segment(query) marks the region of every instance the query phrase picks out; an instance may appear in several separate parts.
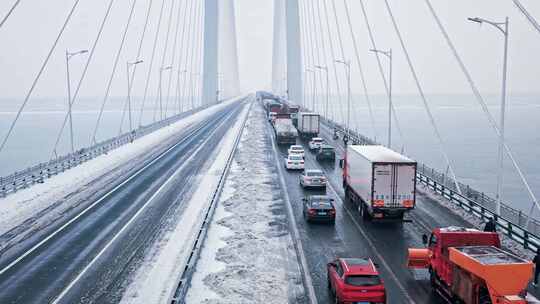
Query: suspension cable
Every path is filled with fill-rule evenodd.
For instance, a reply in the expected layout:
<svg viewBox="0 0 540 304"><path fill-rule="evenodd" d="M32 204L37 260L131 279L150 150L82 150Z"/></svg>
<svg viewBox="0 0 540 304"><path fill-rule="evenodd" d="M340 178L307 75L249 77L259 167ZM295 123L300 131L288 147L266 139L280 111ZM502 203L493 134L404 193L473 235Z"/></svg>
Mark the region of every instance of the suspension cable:
<svg viewBox="0 0 540 304"><path fill-rule="evenodd" d="M162 56L160 68L160 82L158 88L159 99L160 105L159 103L160 113L160 121L166 118L165 112L164 114L163 109L163 98L162 81L163 83L162 74L162 70L165 66L170 37L170 33L172 22L174 10L175 0L171 0L171 6L167 23L167 29L165 39L165 43ZM167 72L170 76L172 72L172 69L168 69Z"/></svg>
<svg viewBox="0 0 540 304"><path fill-rule="evenodd" d="M425 0L426 3L434 19L438 26L450 49L458 64L466 78L476 99L480 105L496 135L500 136L500 131L496 121L490 112L486 102L481 94L470 73L463 61L457 49L451 39L434 8L429 0ZM513 154L510 148L505 141L504 146L505 150L527 191L533 202L533 207L536 206L540 211L540 205L525 176Z"/></svg>
<svg viewBox="0 0 540 304"><path fill-rule="evenodd" d="M461 194L461 191L459 183L455 174L455 172L449 157L444 148L444 142L441 134L438 128L432 113L421 85L417 74L412 63L410 56L406 47L400 31L389 4L388 0L384 0L395 31L397 35L411 72L427 113L436 136L439 142L439 146L442 154L446 161L453 179L457 191Z"/></svg>
<svg viewBox="0 0 540 304"><path fill-rule="evenodd" d="M146 32L148 27L151 10L153 2L153 0L150 0L149 3L145 18L145 22L140 39L139 40L138 48L137 52L136 61L140 60L140 56L142 52L142 48ZM126 107L128 101L127 97L123 109L122 116L120 124L120 134L122 128L123 122L125 117ZM133 83L134 81L137 68L137 64L135 64L132 70L130 83L134 84ZM132 90L133 86L132 84L128 89L129 90L128 94L130 94Z"/></svg>
<svg viewBox="0 0 540 304"><path fill-rule="evenodd" d="M315 45L314 41L313 34L308 28L312 28L311 20L308 6L310 1L306 1L304 7L304 14L306 22L306 29L307 37L309 41L309 51L308 53L311 57L311 62L310 66L312 69L315 64L315 52L314 54ZM307 108L311 108L311 111L315 111L315 107L316 89L316 77L315 72L311 72L313 73L313 78L311 82L312 84L312 93L311 91L312 99L312 106Z"/></svg>
<svg viewBox="0 0 540 304"><path fill-rule="evenodd" d="M369 95L366 81L363 69L361 62L356 38L354 33L350 16L349 7L346 0L342 0L344 4L349 30L353 44L355 55L361 78L361 80L364 92L365 99L367 104L373 131L374 138L377 142L377 133L375 125L375 121L371 101Z"/></svg>
<svg viewBox="0 0 540 304"><path fill-rule="evenodd" d="M325 65L325 71L327 79L329 79L329 73L330 73L327 53L325 40L325 36L322 19L321 11L320 0L316 0L316 4L318 23L319 21L320 32L322 51L322 55ZM320 111L325 113L325 116L328 116L328 104L325 104L324 109L324 111ZM327 84L326 82L327 90L327 95L330 95L329 80ZM325 102L328 102L329 96L327 96L327 101ZM329 119L329 116L325 118Z"/></svg>
<svg viewBox="0 0 540 304"><path fill-rule="evenodd" d="M193 22L195 30L193 32L190 43L191 47L190 61L191 79L189 89L190 87L190 94L191 108L194 109L195 107L195 85L197 81L198 76L196 72L197 70L195 66L195 62L196 50L195 51L196 41L197 37L196 30L198 26L198 17L197 12L198 14L199 1L195 1L195 6L193 12Z"/></svg>
<svg viewBox="0 0 540 304"><path fill-rule="evenodd" d="M182 0L179 0L177 14L176 18L175 29L173 44L171 59L171 66L173 67L175 66L176 52L177 47L179 26L180 22L180 18L182 7ZM172 82L173 75L171 69L171 74L170 72L168 82L167 89L167 97L165 107L165 118L167 115L167 111L170 97L170 93ZM174 114L174 109L173 111L173 116Z"/></svg>
<svg viewBox="0 0 540 304"><path fill-rule="evenodd" d="M513 2L517 7L525 16L534 28L540 33L540 25L534 17L535 16L532 16L522 4L519 0L512 0Z"/></svg>
<svg viewBox="0 0 540 304"><path fill-rule="evenodd" d="M91 143L96 144L96 136L105 106L109 96L112 84L116 71L118 64L125 42L126 38L133 15L137 0L133 0L127 22L122 35L121 42L116 55L111 73L108 81L106 90L105 95L103 99L94 130L92 136Z"/></svg>
<svg viewBox="0 0 540 304"><path fill-rule="evenodd" d="M185 46L185 53L183 61L183 66L184 76L183 80L181 97L183 104L184 109L187 109L188 103L187 92L188 80L191 72L188 68L189 54L191 48L189 44L190 42L190 38L192 31L187 31L187 35L186 35L184 44ZM189 14L187 18L187 24L189 24L189 29L192 25L192 17L193 1L189 0Z"/></svg>
<svg viewBox="0 0 540 304"><path fill-rule="evenodd" d="M310 5L309 6L310 11L309 15L311 16L310 20L312 25L314 43L316 59L316 63L319 67L321 64L321 59L319 39L322 36L317 35L318 29L317 23L315 19L315 13L313 1L309 1ZM322 104L320 97L319 100L316 102L317 108L322 109L318 112L323 114L322 108L323 102ZM322 88L324 88L324 83L322 77L318 77L319 81L318 85ZM317 74L318 76L317 70L315 66L313 66L315 82L317 79ZM317 112L316 108L312 110ZM322 92L321 94L318 95L322 96ZM314 99L316 100L317 95Z"/></svg>
<svg viewBox="0 0 540 304"><path fill-rule="evenodd" d="M155 57L155 53L157 48L157 44L159 37L164 8L166 0L162 0L157 26L152 49L151 57L146 79L144 92L139 115L139 128L142 124L142 118L145 104L147 97L150 81L152 74L154 61Z"/></svg>
<svg viewBox="0 0 540 304"><path fill-rule="evenodd" d="M0 152L2 151L12 132L21 114L29 100L36 86L40 79L42 74L47 66L50 59L55 49L72 16L80 0L76 0L73 5L60 30L41 67L33 81L31 86L27 93L23 102L19 108L17 113L9 128L7 133L2 141L0 145Z"/></svg>
<svg viewBox="0 0 540 304"><path fill-rule="evenodd" d="M13 12L15 9L19 4L21 0L16 0L16 1L11 7L8 12L5 16L0 22L0 28L1 28Z"/></svg>
<svg viewBox="0 0 540 304"><path fill-rule="evenodd" d="M195 99L198 105L198 106L202 106L202 91L201 91L203 75L203 71L201 70L202 64L201 65L202 55L201 57L202 49L203 23L203 14L204 12L202 3L198 1L197 14L197 23L196 40L195 44L196 50L194 60L195 68L197 72L196 75L196 80L194 86L194 93L196 97Z"/></svg>
<svg viewBox="0 0 540 304"><path fill-rule="evenodd" d="M186 71L185 84L183 88L183 96L185 96L186 102L190 104L190 109L193 109L193 105L191 95L187 96L192 93L191 87L192 83L193 71L191 65L191 60L193 49L192 44L193 30L188 31L186 47L185 68ZM195 16L194 12L195 10L195 2L192 0L190 0L189 28L193 27Z"/></svg>
<svg viewBox="0 0 540 304"><path fill-rule="evenodd" d="M344 122L344 118L342 97L340 84L337 67L334 45L333 43L331 30L329 18L329 12L326 0L322 0L325 14L325 20L329 41L331 57L332 57L332 63L337 92L338 99L337 97L338 103L339 112L341 115L341 122Z"/></svg>
<svg viewBox="0 0 540 304"><path fill-rule="evenodd" d="M203 74L204 71L202 70L203 62L202 52L204 41L203 42L204 30L204 18L205 12L204 7L201 2L200 6L199 27L199 49L197 52L199 59L199 64L198 62L200 76L199 81L199 86L197 89L197 91L199 95L199 103L201 107L202 105L202 86L204 77Z"/></svg>
<svg viewBox="0 0 540 304"><path fill-rule="evenodd" d="M299 13L301 25L300 26L301 32L302 52L303 50L302 70L301 72L303 76L303 88L304 90L303 95L302 106L307 109L308 102L307 97L309 81L306 70L309 64L308 51L307 31L304 12L303 7L303 1L299 1L300 7Z"/></svg>
<svg viewBox="0 0 540 304"><path fill-rule="evenodd" d="M181 100L180 87L181 73L185 75L183 71L182 66L184 47L185 43L184 42L186 26L187 22L186 18L187 14L187 8L189 0L184 0L184 8L181 20L182 20L182 29L180 43L180 50L178 53L178 57L177 78L175 90L176 94L176 104L178 108L178 113L181 113L183 109L182 107Z"/></svg>
<svg viewBox="0 0 540 304"><path fill-rule="evenodd" d="M87 60L83 69L83 71L79 80L75 91L71 99L70 103L71 107L77 100L77 98L91 62L92 62L97 45L100 40L106 23L110 15L111 10L113 4L115 0L110 0L108 5L104 16L101 22L99 27L98 32L94 41ZM57 136L53 150L51 154L51 159L57 155L56 150L68 120L69 112L67 112L64 117L64 119Z"/></svg>

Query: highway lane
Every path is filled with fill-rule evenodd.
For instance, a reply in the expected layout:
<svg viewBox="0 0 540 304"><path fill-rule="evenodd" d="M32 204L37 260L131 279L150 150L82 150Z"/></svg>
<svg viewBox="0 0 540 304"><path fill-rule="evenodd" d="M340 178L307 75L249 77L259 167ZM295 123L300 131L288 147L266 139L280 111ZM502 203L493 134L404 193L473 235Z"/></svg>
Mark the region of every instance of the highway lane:
<svg viewBox="0 0 540 304"><path fill-rule="evenodd" d="M438 298L431 290L426 271L412 272L405 267L406 262L407 248L421 246L421 235L426 232L424 220L421 225L416 225L414 218L412 223L382 222L363 222L354 207L348 203L344 203L344 195L341 185L341 170L336 163L320 163L316 161L313 154L306 152L306 168L321 168L329 178L330 184L326 193L336 199L337 217L335 226L320 224L307 224L302 217L301 199L306 195L324 193L324 191L310 190L303 190L299 184L299 172L280 170L284 176L287 186L286 190L290 197L305 254L319 303L331 303L327 288L326 271L326 263L338 257L360 257L365 256L372 257L374 261L380 265L380 270L388 290L389 298L388 303L441 303ZM279 157L283 159L287 152L287 147L278 147ZM420 205L432 203L425 201L421 195L418 200ZM448 214L444 220L456 225ZM426 221L436 221L436 217L431 216ZM307 142L301 142L307 151Z"/></svg>
<svg viewBox="0 0 540 304"><path fill-rule="evenodd" d="M112 193L37 248L38 240L31 238L11 250L17 252L7 252L0 260L0 303L48 303L64 291L61 303L116 303L120 298L123 285L142 258L144 251L167 225L181 214L183 208L182 202L190 197L191 189L190 184L212 156L215 148L234 122L242 108L239 104L234 104L213 115L180 137L179 141L165 154L135 176L120 185L111 185ZM51 227L42 235L49 235L67 223L71 218L66 218L63 222ZM36 248L13 265L14 258L28 253L31 248ZM173 179L169 187L161 188L169 178ZM139 211L140 216L132 220ZM192 156L192 160L185 163Z"/></svg>

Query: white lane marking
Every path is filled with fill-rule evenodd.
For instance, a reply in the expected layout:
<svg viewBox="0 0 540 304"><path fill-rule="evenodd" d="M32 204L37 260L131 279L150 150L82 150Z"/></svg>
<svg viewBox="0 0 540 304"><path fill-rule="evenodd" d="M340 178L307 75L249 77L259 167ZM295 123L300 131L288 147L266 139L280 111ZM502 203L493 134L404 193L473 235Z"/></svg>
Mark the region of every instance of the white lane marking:
<svg viewBox="0 0 540 304"><path fill-rule="evenodd" d="M329 188L334 194L341 206L347 213L354 223L355 225L367 242L371 249L382 263L384 267L390 275L395 282L398 287L402 292L410 303L416 303L409 294L401 283L396 274L394 273L389 265L378 249L376 248L374 243L369 236L363 229L357 221L355 217L345 205L341 198L337 192L331 184L332 183L328 183Z"/></svg>
<svg viewBox="0 0 540 304"><path fill-rule="evenodd" d="M337 199L341 206L346 212L353 222L359 231L368 243L371 249L382 263L384 267L390 275L395 282L398 287L402 292L410 303L416 303L409 294L401 283L397 276L393 271L380 252L376 247L374 243L358 222L355 217L345 205L341 197L330 182L328 182L327 185ZM317 162L312 159L309 160L313 161L322 171L322 168ZM338 145L343 152L344 149Z"/></svg>
<svg viewBox="0 0 540 304"><path fill-rule="evenodd" d="M206 124L189 133L180 141L165 151L149 163L129 177L124 181L105 194L81 212L45 238L20 256L5 267L0 271L0 276L18 263L36 250L56 235L62 231L85 214L94 207L120 188L130 181L167 154L179 145L185 142L190 139L190 136L197 132L206 126Z"/></svg>
<svg viewBox="0 0 540 304"><path fill-rule="evenodd" d="M283 190L290 222L292 227L293 233L293 240L295 240L297 250L297 254L299 255L302 268L302 272L304 276L305 284L308 290L308 295L311 304L318 304L317 298L314 290L313 283L303 248L298 229L292 208L292 204L289 197L286 184L284 178L282 170L282 163L280 162L281 158L277 149L276 144L274 138L270 132L269 134L271 138L276 164L279 173L280 183Z"/></svg>
<svg viewBox="0 0 540 304"><path fill-rule="evenodd" d="M79 274L75 278L56 298L51 304L55 304L59 303L62 299L69 291L82 277L93 265L117 239L160 193L189 163L206 144L212 137L235 111L231 111L231 113L209 134L208 138L203 141L199 146L191 155L188 159L186 159L183 163L161 186L137 212L114 236Z"/></svg>

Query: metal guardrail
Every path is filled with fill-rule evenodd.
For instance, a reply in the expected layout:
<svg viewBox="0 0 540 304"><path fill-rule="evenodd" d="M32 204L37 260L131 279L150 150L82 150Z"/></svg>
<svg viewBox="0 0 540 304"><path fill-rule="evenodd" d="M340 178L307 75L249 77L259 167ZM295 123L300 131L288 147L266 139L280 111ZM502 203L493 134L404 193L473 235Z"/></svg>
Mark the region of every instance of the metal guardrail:
<svg viewBox="0 0 540 304"><path fill-rule="evenodd" d="M76 151L36 165L9 175L4 177L0 177L0 198L16 192L21 189L25 189L37 183L43 183L46 179L72 168L126 144L155 131L156 130L173 123L185 117L202 110L209 106L204 106L172 116L163 120L155 122L146 126L142 126L132 132L127 132L113 138L98 143L90 147L80 149Z"/></svg>
<svg viewBox="0 0 540 304"><path fill-rule="evenodd" d="M445 174L438 171L419 162L418 165L417 180L439 194L466 211L472 215L485 221L491 218L495 218L498 228L498 230L523 246L523 248L532 251L534 254L540 246L540 221L529 217L521 211L514 208L506 204L501 204L501 214L499 217L495 212L495 199L465 184L459 183L461 194L459 193L453 180ZM354 131L349 130L350 141L354 144L365 145L375 145L380 144L373 140ZM325 118L321 117L321 122L335 129L344 134L348 134L346 127ZM528 221L528 227L525 226Z"/></svg>
<svg viewBox="0 0 540 304"><path fill-rule="evenodd" d="M244 130L253 102L249 106L248 113L242 123L240 130L235 139L232 150L227 159L226 164L221 174L216 188L212 196L209 207L206 211L197 235L191 247L192 248L188 259L176 285L176 289L171 298L166 302L172 304L184 304L186 295L194 272L196 268L196 264L199 258L201 251L208 229L208 225L211 221L226 180L230 170L231 165Z"/></svg>

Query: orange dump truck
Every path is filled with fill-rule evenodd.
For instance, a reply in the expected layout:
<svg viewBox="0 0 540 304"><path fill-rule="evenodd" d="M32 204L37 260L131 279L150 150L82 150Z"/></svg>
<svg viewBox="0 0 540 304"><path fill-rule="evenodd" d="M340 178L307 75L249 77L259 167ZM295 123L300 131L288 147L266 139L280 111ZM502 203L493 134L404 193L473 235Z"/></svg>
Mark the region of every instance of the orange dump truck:
<svg viewBox="0 0 540 304"><path fill-rule="evenodd" d="M496 233L484 232L474 229L468 229L456 227L434 229L430 237L424 236L424 243L428 245L426 249L409 249L408 268L429 268L431 284L439 294L451 303L474 304L520 304L533 303L526 300L526 288L533 275L533 264L501 249L500 240Z"/></svg>

